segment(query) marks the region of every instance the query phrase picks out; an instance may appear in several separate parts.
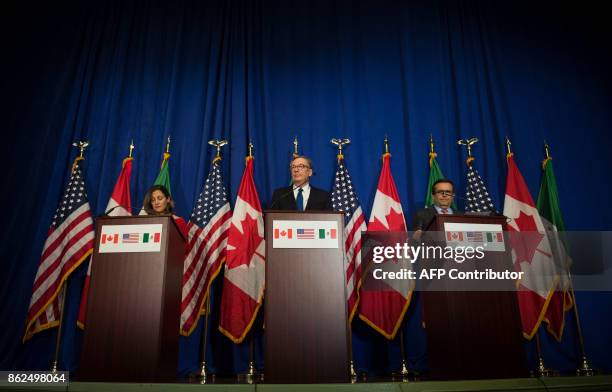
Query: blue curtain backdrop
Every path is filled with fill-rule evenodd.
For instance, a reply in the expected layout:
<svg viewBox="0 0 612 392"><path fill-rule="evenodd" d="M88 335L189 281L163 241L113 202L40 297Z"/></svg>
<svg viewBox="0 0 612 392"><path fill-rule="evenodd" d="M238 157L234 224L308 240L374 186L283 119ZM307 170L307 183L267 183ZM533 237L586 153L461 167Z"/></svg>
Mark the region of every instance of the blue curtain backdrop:
<svg viewBox="0 0 612 392"><path fill-rule="evenodd" d="M133 206L140 206L143 194L157 174L168 134L172 137L170 173L178 214L187 218L208 170L214 152L206 142L212 138L227 138L231 144L223 152L223 175L234 201L243 170L248 140L255 145L255 178L262 203L268 204L274 188L286 185L293 137L298 136L301 151L315 161L313 184L330 190L335 169L335 150L328 139L346 136L353 141L344 154L365 212L369 216L378 177L385 134L389 136L393 172L407 219L424 203L428 171L428 137L432 133L443 172L457 182L460 197L465 189L465 154L455 142L460 138L478 136L475 165L485 180L498 210L502 210L506 173L504 137L511 137L516 159L534 197L538 192L544 139L551 145L563 212L568 230L611 230L612 210L606 202L612 192L609 170L612 162L607 141L611 125L611 46L606 39L603 12L596 10L562 9L560 3L465 1L227 1L167 2L145 1L101 2L97 5L57 3L6 12L2 26L2 102L3 153L7 167L1 201L6 209L0 231L1 297L0 369L46 369L50 364L57 330L42 332L23 345L21 339L33 281L45 237L76 152L71 143L85 138L90 141L84 165L90 203L96 215L103 213L132 138L136 146L132 184ZM611 293L578 292L587 352L596 368L611 371ZM399 341L388 343L358 320L353 325L354 358L359 369L377 374L399 367ZM228 374L245 370L249 354L246 345L236 346L217 332L217 311L210 320L209 363L214 371ZM60 366L77 370L81 333L76 329L75 322L85 265L70 280ZM573 316L569 315L561 345L542 333L545 358L550 367L569 372L579 363ZM409 308L404 329L411 367L426 371L426 352L418 294ZM179 375L197 370L201 325L190 338L182 338ZM257 329L256 360L262 368L262 332ZM221 278L216 281L212 306L218 310ZM533 346L525 345L533 364Z"/></svg>

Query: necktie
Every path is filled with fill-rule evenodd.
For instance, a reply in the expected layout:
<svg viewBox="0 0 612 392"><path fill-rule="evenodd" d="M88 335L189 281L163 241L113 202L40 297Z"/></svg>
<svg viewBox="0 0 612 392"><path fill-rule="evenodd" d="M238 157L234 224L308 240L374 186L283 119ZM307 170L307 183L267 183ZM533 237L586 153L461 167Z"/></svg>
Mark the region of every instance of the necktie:
<svg viewBox="0 0 612 392"><path fill-rule="evenodd" d="M298 192L298 194L296 198L296 202L298 211L304 211L304 205L303 207L304 202L303 195L303 190L301 187Z"/></svg>
<svg viewBox="0 0 612 392"><path fill-rule="evenodd" d="M441 208L441 213L444 214L448 214L448 209L446 208Z"/></svg>

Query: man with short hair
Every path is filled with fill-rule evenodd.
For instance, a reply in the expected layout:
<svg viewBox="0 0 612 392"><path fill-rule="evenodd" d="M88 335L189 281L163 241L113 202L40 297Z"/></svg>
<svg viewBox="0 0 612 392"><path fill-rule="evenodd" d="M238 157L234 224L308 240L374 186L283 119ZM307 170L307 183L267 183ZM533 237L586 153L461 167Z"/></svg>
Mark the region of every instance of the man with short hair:
<svg viewBox="0 0 612 392"><path fill-rule="evenodd" d="M420 238L420 232L428 227L430 223L436 215L447 214L456 214L460 212L453 209L452 205L454 197L454 183L449 179L439 179L433 184L431 189L434 206L429 207L418 210L415 215L413 228Z"/></svg>
<svg viewBox="0 0 612 392"><path fill-rule="evenodd" d="M282 210L307 211L332 211L333 209L329 193L321 189L311 186L309 181L313 173L313 167L312 162L308 157L302 156L297 156L290 163L290 170L292 181L292 186L280 188L274 191L269 209Z"/></svg>

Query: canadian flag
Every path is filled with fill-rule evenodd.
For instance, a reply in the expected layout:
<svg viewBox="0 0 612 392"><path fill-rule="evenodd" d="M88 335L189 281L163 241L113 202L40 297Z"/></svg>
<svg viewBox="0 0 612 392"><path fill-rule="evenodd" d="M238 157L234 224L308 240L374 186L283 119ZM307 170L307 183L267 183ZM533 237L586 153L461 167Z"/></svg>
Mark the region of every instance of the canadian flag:
<svg viewBox="0 0 612 392"><path fill-rule="evenodd" d="M226 260L221 304L219 330L234 342L239 344L244 340L252 325L263 300L265 279L265 248L263 214L253 177L253 157L247 157L246 167L240 185L228 235L227 260Z"/></svg>
<svg viewBox="0 0 612 392"><path fill-rule="evenodd" d="M556 301L555 295L563 294L556 290L559 284L560 277L554 262L551 245L546 233L545 227L525 182L513 158L513 154L508 154L508 173L503 214L509 218L508 227L512 249L512 256L515 269L524 272L517 292L524 337L530 339L534 336L546 314L549 304Z"/></svg>
<svg viewBox="0 0 612 392"><path fill-rule="evenodd" d="M405 313L409 306L413 290L413 286L408 280L398 280L384 281L386 288L379 290L367 290L363 288L368 285L363 285L360 295L360 318L388 339L393 339L403 319ZM368 231L406 231L406 225L396 186L392 176L390 165L390 154L386 152L383 156L383 162L376 193L368 226ZM363 280L373 278L366 274Z"/></svg>
<svg viewBox="0 0 612 392"><path fill-rule="evenodd" d="M131 216L131 206L130 183L132 168L132 164L133 158L129 157L123 160L122 169L115 185L110 199L107 205L106 210L109 216ZM83 287L79 309L77 320L77 324L80 328L84 329L87 304L87 299L90 282L91 272L93 257L89 261L88 268ZM102 243L111 242L118 243L118 235L114 234L111 238L102 238Z"/></svg>
<svg viewBox="0 0 612 392"><path fill-rule="evenodd" d="M276 228L278 229L274 229L274 239L283 238L287 237L285 238L291 239L292 237L292 229L283 230Z"/></svg>

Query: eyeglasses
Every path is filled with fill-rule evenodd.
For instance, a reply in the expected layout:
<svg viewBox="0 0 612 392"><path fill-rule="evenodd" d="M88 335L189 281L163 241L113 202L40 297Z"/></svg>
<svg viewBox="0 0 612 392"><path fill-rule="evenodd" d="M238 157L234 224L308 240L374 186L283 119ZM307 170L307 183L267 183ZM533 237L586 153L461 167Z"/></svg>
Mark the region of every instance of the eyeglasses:
<svg viewBox="0 0 612 392"><path fill-rule="evenodd" d="M303 164L299 164L297 165L289 165L290 170L296 169L301 170L309 169L311 167Z"/></svg>
<svg viewBox="0 0 612 392"><path fill-rule="evenodd" d="M437 191L436 191L433 193L442 196L453 196L453 191L441 190Z"/></svg>

